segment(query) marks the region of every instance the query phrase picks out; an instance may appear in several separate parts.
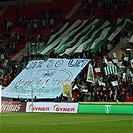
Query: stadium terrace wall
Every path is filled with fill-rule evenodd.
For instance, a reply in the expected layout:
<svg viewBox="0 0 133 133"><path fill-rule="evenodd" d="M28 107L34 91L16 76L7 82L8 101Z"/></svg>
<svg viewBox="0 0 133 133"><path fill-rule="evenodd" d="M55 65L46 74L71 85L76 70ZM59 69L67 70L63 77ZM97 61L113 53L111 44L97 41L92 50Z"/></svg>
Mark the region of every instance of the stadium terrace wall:
<svg viewBox="0 0 133 133"><path fill-rule="evenodd" d="M133 103L129 102L131 103L124 103L126 102L122 103L118 103L112 102L113 103L109 102L103 103L95 102L97 103L79 103L78 109L78 113L87 113L91 114L89 113L98 114L133 114Z"/></svg>

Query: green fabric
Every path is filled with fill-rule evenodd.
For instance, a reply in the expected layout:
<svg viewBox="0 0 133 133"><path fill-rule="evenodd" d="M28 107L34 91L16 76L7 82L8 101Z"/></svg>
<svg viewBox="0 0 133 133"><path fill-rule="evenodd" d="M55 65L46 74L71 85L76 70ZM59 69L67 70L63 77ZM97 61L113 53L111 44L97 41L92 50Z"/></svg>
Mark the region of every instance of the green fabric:
<svg viewBox="0 0 133 133"><path fill-rule="evenodd" d="M5 73L1 68L0 70L0 74L4 74Z"/></svg>
<svg viewBox="0 0 133 133"><path fill-rule="evenodd" d="M58 53L59 54L65 51L66 48L71 47L76 43L79 38L80 40L79 35L73 44L72 42L71 44L71 42L74 38L74 37L78 35L78 32L79 34L81 30L82 31L85 29L88 24L86 21L85 25L83 22L80 28L80 25L79 28L74 34L69 33L69 35L67 36L69 36L67 40L62 44L56 47L58 48L55 49L55 53ZM85 32L83 34L87 33L86 32L86 29ZM75 30L74 28L73 31Z"/></svg>
<svg viewBox="0 0 133 133"><path fill-rule="evenodd" d="M53 52L56 54L60 54L62 56L66 54L69 55L73 54L76 52L78 52L78 50L82 52L82 50L86 51L90 50L92 52L97 52L97 50L109 40L111 40L123 29L126 24L127 21L123 19L117 19L119 20L115 23L111 23L107 21L103 20L99 20L95 23L92 23L96 20L83 20L85 21L78 20L74 23L73 24L67 23L67 24L60 27L52 33L50 38L47 44L39 51L37 52L43 54L48 55ZM81 51L80 49L81 47Z"/></svg>
<svg viewBox="0 0 133 133"><path fill-rule="evenodd" d="M126 21L123 20L121 21L120 22L120 23L112 25L109 25L112 27L106 35L104 39L101 40L96 44L95 45L92 49L91 52L97 52L97 51L101 46L107 42L109 37L116 31L118 27L123 26L124 26L124 22Z"/></svg>
<svg viewBox="0 0 133 133"><path fill-rule="evenodd" d="M81 20L77 20L76 22L71 25L70 23L66 23L60 30L60 31L55 34L51 36L48 42L42 49L40 53L43 54L47 54L47 55L51 53L48 51L52 51L61 43L59 42L64 41L62 40L66 38L64 37L68 37L67 36L72 30L76 28L80 25L82 21Z"/></svg>

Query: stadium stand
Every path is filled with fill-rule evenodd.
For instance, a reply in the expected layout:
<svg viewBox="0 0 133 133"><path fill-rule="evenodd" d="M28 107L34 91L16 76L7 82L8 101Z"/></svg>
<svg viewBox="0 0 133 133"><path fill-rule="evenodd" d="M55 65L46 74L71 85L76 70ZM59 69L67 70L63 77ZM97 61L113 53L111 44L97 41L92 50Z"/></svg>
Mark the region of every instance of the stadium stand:
<svg viewBox="0 0 133 133"><path fill-rule="evenodd" d="M133 13L132 15L133 4L132 2L123 0L122 2L116 1L107 0L107 3L103 0L90 2L86 0L82 2L77 0L57 0L48 2L43 2L25 3L24 5L14 4L10 5L4 10L3 4L0 8L3 12L0 16L0 22L1 26L0 31L1 36L0 41L0 51L1 55L0 62L0 81L3 86L8 86L12 81L22 70L25 67L29 60L36 59L44 59L50 57L63 58L58 54L53 52L48 55L32 55L32 53L25 53L25 55L22 55L21 59L14 58L26 46L27 42L36 42L38 41L45 42L44 44L46 45L51 34L56 32L56 30L68 22L72 24L78 20L78 19L82 21L87 20L93 20L98 19L103 20L107 20L112 23L114 23L119 19L123 18L125 19L127 18L133 21ZM94 69L96 68L100 68L100 72L94 71L95 76L96 84L90 82L86 82L88 67L84 68L72 84L73 86L77 85L77 89L73 89L73 102L82 101L114 101L118 100L122 102L126 102L133 101L133 84L133 71L132 67L133 51L132 44L128 42L128 41L133 34L133 24L131 23L125 26L123 30L112 40L107 42L99 48L96 52L84 51L83 52L64 56L67 58L81 58L92 59L91 63ZM122 39L126 40L126 46L118 60L123 65L122 70L120 67L120 73L117 75L113 73L105 75L104 72L104 68L107 67L107 62L114 60L113 56L110 56L111 51L120 43L120 40L124 40ZM118 81L118 84L115 86L111 85L113 81ZM127 45L131 47L131 50L126 52ZM74 8L77 3L78 3L77 8ZM62 95L59 100L62 101ZM108 60L106 63L104 59ZM118 67L116 63L113 64ZM69 19L67 17L70 15ZM38 40L38 35L40 35Z"/></svg>

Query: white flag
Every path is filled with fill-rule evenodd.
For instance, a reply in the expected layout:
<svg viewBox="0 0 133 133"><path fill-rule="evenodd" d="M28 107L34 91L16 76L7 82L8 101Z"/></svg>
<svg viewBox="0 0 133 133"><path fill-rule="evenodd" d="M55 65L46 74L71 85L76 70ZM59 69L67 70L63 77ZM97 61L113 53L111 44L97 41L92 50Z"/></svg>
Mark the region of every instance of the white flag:
<svg viewBox="0 0 133 133"><path fill-rule="evenodd" d="M104 55L104 63L106 63L107 65L108 61Z"/></svg>
<svg viewBox="0 0 133 133"><path fill-rule="evenodd" d="M78 85L75 85L72 90L79 89L77 86Z"/></svg>
<svg viewBox="0 0 133 133"><path fill-rule="evenodd" d="M125 68L125 67L122 63L122 61L119 61L121 62L117 62L119 63L117 64L119 68Z"/></svg>
<svg viewBox="0 0 133 133"><path fill-rule="evenodd" d="M99 79L98 82L99 86L104 86L105 88L106 84L105 83L100 81Z"/></svg>
<svg viewBox="0 0 133 133"><path fill-rule="evenodd" d="M80 91L84 92L88 92L88 90L87 89L83 89Z"/></svg>
<svg viewBox="0 0 133 133"><path fill-rule="evenodd" d="M101 69L99 68L95 68L95 72L101 72Z"/></svg>
<svg viewBox="0 0 133 133"><path fill-rule="evenodd" d="M94 82L95 81L94 76L94 74L93 67L90 63L88 67L87 80L85 81L90 82Z"/></svg>
<svg viewBox="0 0 133 133"><path fill-rule="evenodd" d="M111 82L113 86L117 86L118 85L118 81L115 81Z"/></svg>
<svg viewBox="0 0 133 133"><path fill-rule="evenodd" d="M104 55L104 63L106 63L108 65L114 65L112 61L108 61L106 57Z"/></svg>
<svg viewBox="0 0 133 133"><path fill-rule="evenodd" d="M130 75L132 79L132 83L133 81L133 74L130 70Z"/></svg>
<svg viewBox="0 0 133 133"><path fill-rule="evenodd" d="M133 43L133 34L129 40L130 43Z"/></svg>
<svg viewBox="0 0 133 133"><path fill-rule="evenodd" d="M130 62L130 63L133 69L133 58Z"/></svg>
<svg viewBox="0 0 133 133"><path fill-rule="evenodd" d="M117 64L118 64L119 60L118 62L118 59L113 59L113 62Z"/></svg>
<svg viewBox="0 0 133 133"><path fill-rule="evenodd" d="M126 73L124 72L122 76L123 80L126 78Z"/></svg>
<svg viewBox="0 0 133 133"><path fill-rule="evenodd" d="M128 61L129 57L124 57L124 60L127 61Z"/></svg>
<svg viewBox="0 0 133 133"><path fill-rule="evenodd" d="M113 53L113 57L116 58L117 58L117 57L116 53Z"/></svg>

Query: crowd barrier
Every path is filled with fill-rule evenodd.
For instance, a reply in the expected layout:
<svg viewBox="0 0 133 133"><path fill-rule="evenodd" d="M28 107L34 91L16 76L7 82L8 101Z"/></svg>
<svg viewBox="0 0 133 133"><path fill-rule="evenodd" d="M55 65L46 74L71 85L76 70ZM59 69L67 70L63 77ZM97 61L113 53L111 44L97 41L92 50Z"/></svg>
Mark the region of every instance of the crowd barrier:
<svg viewBox="0 0 133 133"><path fill-rule="evenodd" d="M107 103L109 102L104 103L100 103L96 102L98 103L80 103L78 107L78 113L86 113L93 114L91 113L96 114L133 114L133 104L131 103L116 103L114 102L110 103L112 102Z"/></svg>
<svg viewBox="0 0 133 133"><path fill-rule="evenodd" d="M97 114L133 114L133 103L131 102L126 103L126 102L121 103L113 102L94 102L88 103L90 102L72 103L67 103L49 102L26 102L9 102L5 101L7 102L2 102L2 106L1 111L4 112L42 112L65 113L80 113Z"/></svg>

